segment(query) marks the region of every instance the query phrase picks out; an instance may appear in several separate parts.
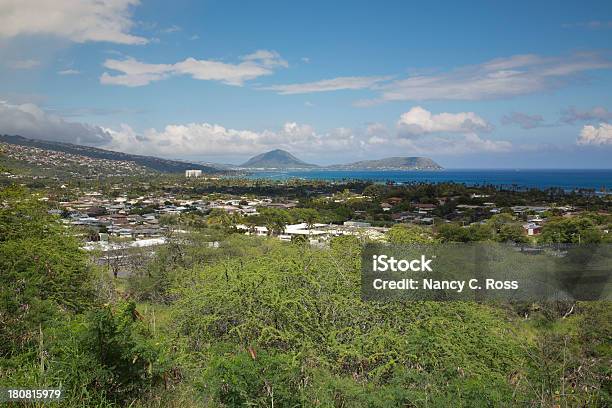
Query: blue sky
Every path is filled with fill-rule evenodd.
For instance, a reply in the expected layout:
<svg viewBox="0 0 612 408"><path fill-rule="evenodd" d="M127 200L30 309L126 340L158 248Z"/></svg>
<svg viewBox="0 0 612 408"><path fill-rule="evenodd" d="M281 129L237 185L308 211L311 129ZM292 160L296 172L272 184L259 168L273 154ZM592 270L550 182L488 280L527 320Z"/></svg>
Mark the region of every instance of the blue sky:
<svg viewBox="0 0 612 408"><path fill-rule="evenodd" d="M235 163L267 150L281 147L308 161L323 164L392 156L428 156L447 167L529 167L610 168L612 152L612 3L608 1L504 2L478 1L383 2L347 1L325 2L152 1L118 0L96 2L71 0L39 1L0 0L0 132L87 144L110 149L175 158Z"/></svg>

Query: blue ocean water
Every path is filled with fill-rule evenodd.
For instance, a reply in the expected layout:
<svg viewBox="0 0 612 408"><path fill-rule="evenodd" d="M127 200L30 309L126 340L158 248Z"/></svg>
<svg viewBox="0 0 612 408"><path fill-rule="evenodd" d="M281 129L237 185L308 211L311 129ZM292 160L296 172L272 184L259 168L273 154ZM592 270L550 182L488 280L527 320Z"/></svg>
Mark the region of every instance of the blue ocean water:
<svg viewBox="0 0 612 408"><path fill-rule="evenodd" d="M493 185L503 187L530 188L543 188L558 187L566 190L585 189L594 189L600 191L603 187L608 192L612 187L612 169L465 169L446 169L435 171L343 171L321 170L256 171L250 174L250 178L288 179L293 178L334 181L345 180L369 180L379 182L391 181L399 183L425 182L430 183L451 182L462 183L468 185Z"/></svg>

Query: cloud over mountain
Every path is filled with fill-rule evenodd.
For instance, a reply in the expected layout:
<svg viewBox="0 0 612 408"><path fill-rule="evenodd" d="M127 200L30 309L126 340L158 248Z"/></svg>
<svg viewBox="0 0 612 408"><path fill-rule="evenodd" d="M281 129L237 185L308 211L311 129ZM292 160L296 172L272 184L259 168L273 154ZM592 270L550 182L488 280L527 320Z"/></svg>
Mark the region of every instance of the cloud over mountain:
<svg viewBox="0 0 612 408"><path fill-rule="evenodd" d="M192 155L197 154L210 156L225 155L246 155L254 152L278 148L289 149L302 152L335 152L356 147L353 133L348 129L338 128L328 132L320 133L307 124L300 124L293 122L287 122L279 129L258 131L227 128L222 125L205 123L174 124L166 126L160 130L151 128L141 132L137 132L127 125L118 130L107 129L112 136L111 148L138 153L166 155Z"/></svg>
<svg viewBox="0 0 612 408"><path fill-rule="evenodd" d="M0 133L12 135L17 135L44 140L49 140L96 146L102 146L106 145L112 141L111 134L100 127L76 122L69 122L58 116L46 112L33 104L26 104L14 105L0 100Z"/></svg>
<svg viewBox="0 0 612 408"><path fill-rule="evenodd" d="M111 129L82 123L68 121L59 116L46 112L34 104L13 105L3 102L0 105L0 133L15 134L31 138L60 141L96 146L130 153L156 155L165 157L198 156L206 157L251 155L256 152L280 148L307 155L330 155L350 153L376 153L382 155L396 154L398 150L413 154L438 154L459 155L471 152L488 151L492 152L507 151L513 147L509 142L489 140L480 137L477 133L488 131L490 124L473 112L433 114L417 106L401 116L395 131L390 130L380 123L369 124L361 128L336 127L326 131L318 131L311 125L288 121L278 128L259 130L229 128L218 124L205 123L170 124L160 129L150 128L139 132L126 124ZM409 131L418 133L418 137L406 137L404 125L408 126Z"/></svg>

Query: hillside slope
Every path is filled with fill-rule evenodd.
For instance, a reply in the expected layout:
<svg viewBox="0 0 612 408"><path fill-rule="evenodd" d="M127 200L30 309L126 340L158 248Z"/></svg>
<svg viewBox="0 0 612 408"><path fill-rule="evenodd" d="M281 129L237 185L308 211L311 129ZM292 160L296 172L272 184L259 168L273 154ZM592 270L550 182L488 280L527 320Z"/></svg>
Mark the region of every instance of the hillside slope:
<svg viewBox="0 0 612 408"><path fill-rule="evenodd" d="M131 162L139 166L164 173L180 173L190 169L197 169L201 170L205 173L218 173L224 171L214 167L192 163L166 159L150 156L136 155L97 148L67 143L24 138L24 137L13 135L0 135L0 142L14 145L30 147L76 155L97 159L116 161Z"/></svg>

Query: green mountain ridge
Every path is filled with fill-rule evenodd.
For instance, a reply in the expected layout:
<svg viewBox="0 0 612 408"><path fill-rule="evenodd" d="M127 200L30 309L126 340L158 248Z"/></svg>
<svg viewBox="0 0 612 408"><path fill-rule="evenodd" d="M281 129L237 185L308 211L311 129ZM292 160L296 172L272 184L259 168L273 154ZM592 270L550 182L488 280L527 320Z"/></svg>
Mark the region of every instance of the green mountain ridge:
<svg viewBox="0 0 612 408"><path fill-rule="evenodd" d="M212 166L208 166L194 163L172 160L151 156L137 155L74 144L69 143L31 139L15 135L0 135L0 142L16 145L30 147L59 152L77 155L98 159L117 161L129 161L152 170L158 171L164 173L180 173L190 169L202 170L203 173L217 173L227 171Z"/></svg>

